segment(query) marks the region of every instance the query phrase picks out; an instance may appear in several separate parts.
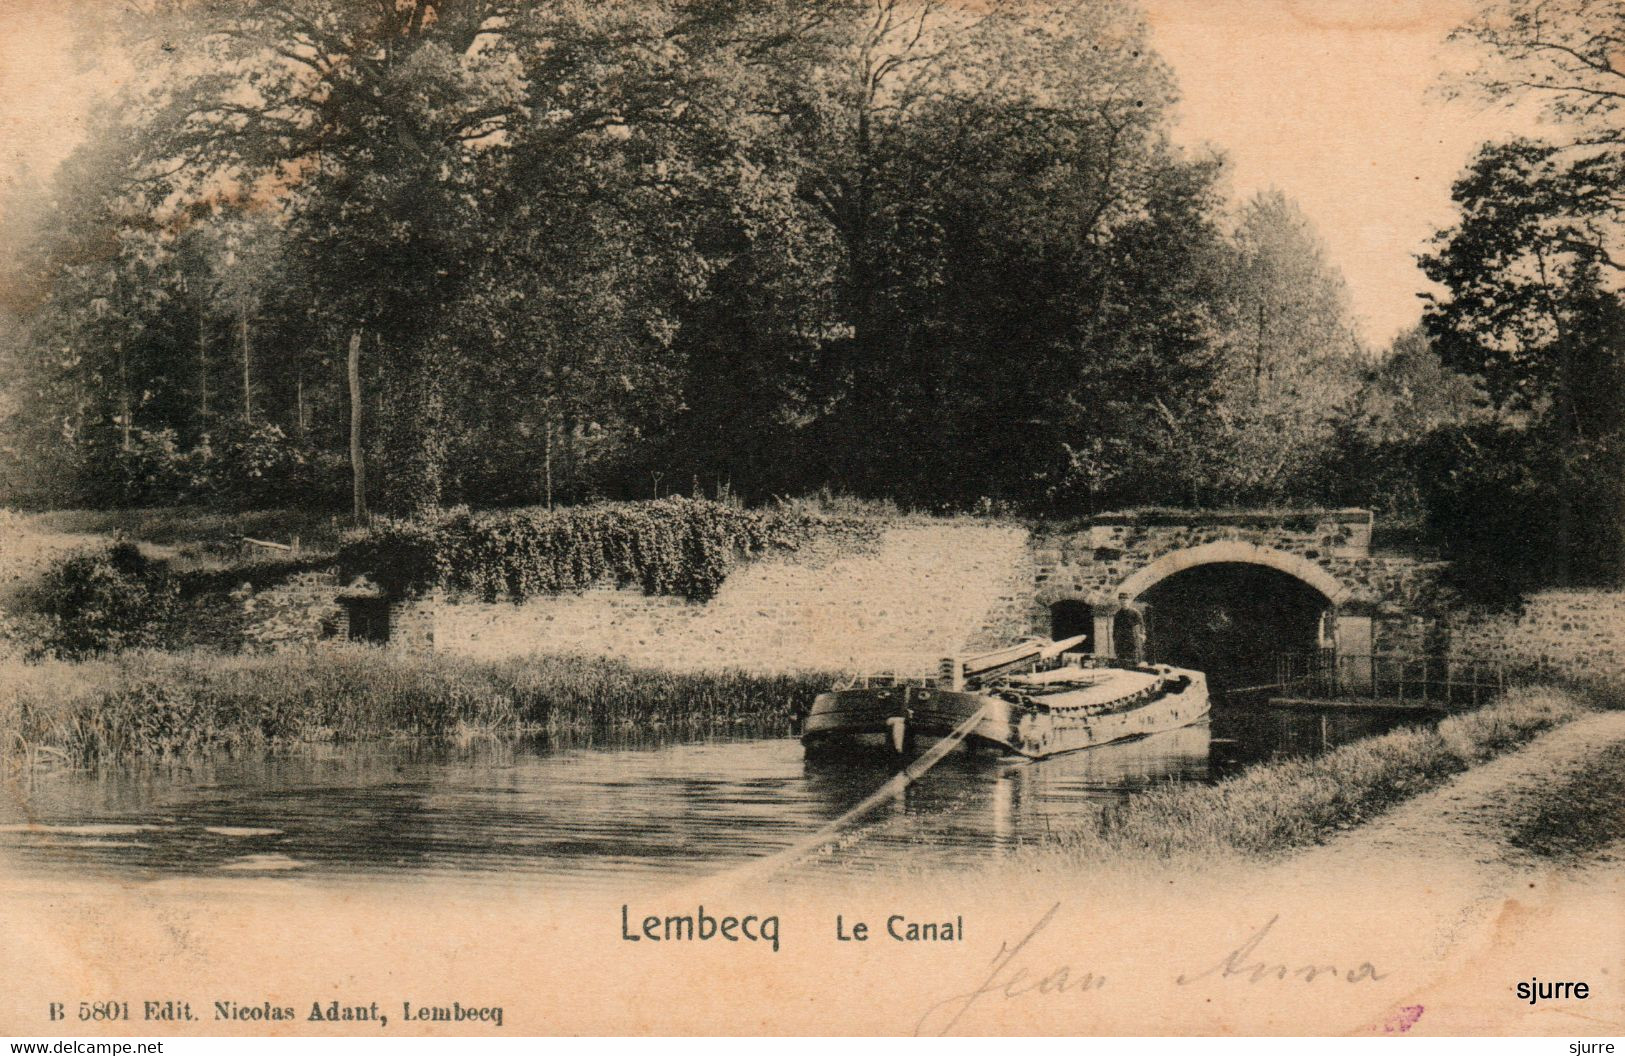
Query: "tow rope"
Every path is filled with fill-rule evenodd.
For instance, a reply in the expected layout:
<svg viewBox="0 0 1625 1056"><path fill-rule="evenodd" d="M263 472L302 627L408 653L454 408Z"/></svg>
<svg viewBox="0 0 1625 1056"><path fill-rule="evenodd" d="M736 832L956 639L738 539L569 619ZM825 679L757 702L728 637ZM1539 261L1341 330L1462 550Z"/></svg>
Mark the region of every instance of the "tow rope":
<svg viewBox="0 0 1625 1056"><path fill-rule="evenodd" d="M901 794L945 757L972 732L994 702L986 702L956 728L864 799L841 815L792 845L764 858L748 862L729 872L702 882L704 889L715 890L718 883L730 887L761 880L783 869L828 843L843 830Z"/></svg>

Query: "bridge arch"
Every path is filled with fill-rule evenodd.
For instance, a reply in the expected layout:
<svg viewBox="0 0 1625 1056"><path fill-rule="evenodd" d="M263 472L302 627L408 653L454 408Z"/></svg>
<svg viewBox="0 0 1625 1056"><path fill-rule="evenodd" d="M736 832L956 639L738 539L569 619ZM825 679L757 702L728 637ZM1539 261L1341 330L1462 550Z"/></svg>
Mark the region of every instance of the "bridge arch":
<svg viewBox="0 0 1625 1056"><path fill-rule="evenodd" d="M1240 540L1222 540L1174 551L1160 556L1124 579L1117 588L1115 602L1131 602L1162 581L1177 573L1206 564L1246 564L1263 566L1287 574L1320 592L1332 606L1340 606L1352 600L1353 592L1319 564L1300 555Z"/></svg>
<svg viewBox="0 0 1625 1056"><path fill-rule="evenodd" d="M1353 589L1321 564L1300 554L1233 538L1165 552L1121 579L1108 595L1099 597L1092 643L1096 652L1125 658L1150 659L1204 669L1217 690L1261 685L1271 680L1281 653L1357 653L1370 651L1370 619L1353 611L1362 608Z"/></svg>

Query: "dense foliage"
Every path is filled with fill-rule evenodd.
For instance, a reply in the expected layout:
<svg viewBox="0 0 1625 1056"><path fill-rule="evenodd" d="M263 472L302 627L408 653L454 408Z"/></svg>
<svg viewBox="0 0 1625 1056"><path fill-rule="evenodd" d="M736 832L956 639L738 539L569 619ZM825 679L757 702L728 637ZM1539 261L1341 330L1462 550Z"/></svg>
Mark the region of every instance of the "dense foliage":
<svg viewBox="0 0 1625 1056"><path fill-rule="evenodd" d="M365 505L399 515L464 504L483 509L728 491L755 505L824 488L924 509L1070 514L1136 505L1359 503L1424 524L1469 569L1504 567L1506 584L1615 580L1625 568L1625 486L1612 471L1625 447L1624 143L1616 53L1625 13L1592 0L1489 0L1454 36L1475 53L1456 87L1493 104L1540 106L1547 140L1486 143L1453 188L1459 216L1421 261L1437 288L1422 324L1373 362L1354 339L1343 282L1296 205L1274 192L1226 207L1223 157L1176 148L1169 134L1177 88L1133 0L966 5L930 0L637 0L595 5L553 0L153 0L101 25L131 73L71 156L45 179L13 181L0 214L0 500L38 505L163 503ZM615 557L617 544L525 516L466 528L481 593L520 591L581 576L523 555L560 530L573 561L681 594L711 590L713 530L660 543L686 559ZM399 534L400 548L442 557L431 518ZM1480 526L1516 523L1551 531L1547 551Z"/></svg>
<svg viewBox="0 0 1625 1056"><path fill-rule="evenodd" d="M148 560L133 543L119 543L100 551L72 555L49 568L36 592L35 607L51 621L43 647L57 656L76 658L156 643L164 622L178 602L179 588L162 563Z"/></svg>
<svg viewBox="0 0 1625 1056"><path fill-rule="evenodd" d="M97 506L150 507L200 503L236 509L270 509L314 503L326 508L342 490L346 469L311 448L288 437L279 426L227 420L187 447L173 427L157 430L133 429L128 445L107 451L107 472L95 479L96 488L85 497Z"/></svg>
<svg viewBox="0 0 1625 1056"><path fill-rule="evenodd" d="M1625 448L1625 299L1618 287L1620 267L1614 260L1620 218L1625 217L1625 155L1571 157L1562 147L1519 140L1485 146L1454 187L1461 220L1437 238L1422 267L1446 292L1429 306L1424 321L1446 365L1481 377L1493 407L1499 412L1499 436L1463 434L1456 445L1458 457L1441 469L1433 505L1451 534L1452 554L1469 566L1496 567L1511 583L1616 581L1625 571L1625 475L1619 471Z"/></svg>
<svg viewBox="0 0 1625 1056"><path fill-rule="evenodd" d="M1618 583L1625 567L1625 336L1625 96L1617 49L1625 34L1625 7L1584 0L1487 0L1453 36L1472 48L1477 62L1454 83L1455 91L1495 105L1539 108L1546 120L1541 141L1518 139L1484 144L1452 188L1459 219L1436 237L1422 269L1443 291L1426 307L1425 328L1446 367L1481 378L1493 412L1494 425L1465 428L1443 443L1424 503L1448 554L1479 581L1505 590L1550 583Z"/></svg>
<svg viewBox="0 0 1625 1056"><path fill-rule="evenodd" d="M646 592L704 600L714 594L737 561L773 550L793 550L821 534L867 535L875 529L859 520L832 521L781 510L749 510L723 503L696 499L672 498L638 503L604 504L555 510L533 509L477 514L462 512L380 521L351 540L340 550L339 561L345 577L363 575L396 596L436 586L493 600L503 597L517 602L533 595L583 589L601 583L639 587Z"/></svg>
<svg viewBox="0 0 1625 1056"><path fill-rule="evenodd" d="M755 504L824 487L931 509L994 505L1070 513L1148 501L1278 501L1291 498L1356 372L1341 283L1293 205L1268 195L1227 216L1219 192L1222 158L1179 151L1167 136L1175 87L1134 4L1027 0L977 9L930 0L638 0L597 6L545 0L214 0L139 5L107 29L137 72L48 184L18 183L0 214L7 229L0 360L14 398L0 412L0 497L37 503L342 501L354 409L370 505L401 514L429 506L575 503L728 488ZM355 348L359 391L349 392L346 361Z"/></svg>

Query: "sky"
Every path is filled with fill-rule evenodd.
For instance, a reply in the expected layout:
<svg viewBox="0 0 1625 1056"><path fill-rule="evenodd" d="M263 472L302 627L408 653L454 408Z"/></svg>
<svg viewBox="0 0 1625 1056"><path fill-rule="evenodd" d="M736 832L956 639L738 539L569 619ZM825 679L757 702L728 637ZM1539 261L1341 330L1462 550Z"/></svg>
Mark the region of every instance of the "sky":
<svg viewBox="0 0 1625 1056"><path fill-rule="evenodd" d="M96 4L100 0L66 0L57 4L31 0L0 0L0 178L10 177L21 163L39 172L51 169L82 135L85 104L102 89L104 77L95 67L97 56L75 54L72 11Z"/></svg>
<svg viewBox="0 0 1625 1056"><path fill-rule="evenodd" d="M1528 130L1503 111L1442 99L1436 89L1449 55L1442 38L1470 12L1470 0L1142 0L1152 23L1155 47L1175 70L1182 92L1175 138L1192 147L1215 145L1229 158L1228 190L1238 203L1259 190L1275 188L1297 201L1324 239L1330 260L1346 277L1357 322L1366 341L1377 349L1420 317L1418 293L1428 285L1414 262L1428 238L1453 220L1450 186L1481 142ZM72 13L117 0L0 0L0 180L21 161L41 174L62 158L81 134L85 105L106 87L90 56L75 54Z"/></svg>
<svg viewBox="0 0 1625 1056"><path fill-rule="evenodd" d="M1479 104L1446 100L1438 91L1441 74L1466 56L1443 39L1473 8L1460 0L1145 0L1157 50L1173 68L1182 92L1176 138L1187 145L1214 144L1229 158L1228 186L1236 202L1273 187L1298 202L1326 244L1329 259L1345 274L1361 334L1377 350L1420 317L1419 292L1429 287L1414 260L1431 236L1454 220L1450 188L1482 142L1534 130L1532 122Z"/></svg>

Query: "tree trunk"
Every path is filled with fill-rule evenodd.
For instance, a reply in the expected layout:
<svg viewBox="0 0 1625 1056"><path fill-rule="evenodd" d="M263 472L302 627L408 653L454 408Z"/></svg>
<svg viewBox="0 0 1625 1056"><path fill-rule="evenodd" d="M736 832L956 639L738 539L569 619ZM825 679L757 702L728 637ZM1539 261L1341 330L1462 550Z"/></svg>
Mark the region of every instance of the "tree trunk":
<svg viewBox="0 0 1625 1056"><path fill-rule="evenodd" d="M544 489L545 505L548 510L553 509L553 423L549 417L544 425Z"/></svg>
<svg viewBox="0 0 1625 1056"><path fill-rule="evenodd" d="M1574 517L1575 496L1570 455L1576 448L1578 429L1573 392L1573 354L1568 329L1561 310L1552 292L1553 284L1548 277L1545 256L1537 252L1538 274L1545 290L1546 306L1556 338L1557 370L1555 400L1559 435L1557 514L1555 549L1555 577L1559 585L1569 586L1573 577Z"/></svg>
<svg viewBox="0 0 1625 1056"><path fill-rule="evenodd" d="M389 421L386 396L392 386L398 387L399 383L397 379L384 380L380 375L380 383L374 393L375 415L380 424ZM381 365L389 363L384 354L384 349L381 332L375 334L374 347L377 360Z"/></svg>
<svg viewBox="0 0 1625 1056"><path fill-rule="evenodd" d="M121 449L125 452L130 451L132 443L131 433L132 425L132 409L124 342L121 338L116 340L115 345L119 377L120 401Z"/></svg>
<svg viewBox="0 0 1625 1056"><path fill-rule="evenodd" d="M1618 499L1616 533L1617 552L1613 573L1613 582L1616 587L1625 587L1625 473L1621 473L1617 495Z"/></svg>
<svg viewBox="0 0 1625 1056"><path fill-rule="evenodd" d="M251 378L251 351L248 313L244 310L239 315L239 327L242 363L243 405L244 422L252 423L253 417Z"/></svg>
<svg viewBox="0 0 1625 1056"><path fill-rule="evenodd" d="M303 366L301 362L296 368L295 405L295 423L296 435L303 439L306 433L306 413L303 380Z"/></svg>
<svg viewBox="0 0 1625 1056"><path fill-rule="evenodd" d="M1565 333L1560 328L1558 338L1560 352L1557 403L1560 442L1558 454L1559 465L1556 554L1556 579L1561 586L1572 586L1574 581L1575 515L1576 489L1571 461L1572 453L1578 450L1578 431L1573 388L1572 348Z"/></svg>
<svg viewBox="0 0 1625 1056"><path fill-rule="evenodd" d="M1266 321L1266 310L1262 299L1258 305L1257 332L1255 348L1254 379L1254 406L1260 405L1263 399L1262 380L1264 372Z"/></svg>
<svg viewBox="0 0 1625 1056"><path fill-rule="evenodd" d="M580 425L573 413L566 417L561 434L563 448L562 459L565 500L572 503L579 501L578 448Z"/></svg>
<svg viewBox="0 0 1625 1056"><path fill-rule="evenodd" d="M209 385L207 347L207 318L200 310L198 324L199 384L199 434L206 432L209 413Z"/></svg>
<svg viewBox="0 0 1625 1056"><path fill-rule="evenodd" d="M350 453L353 481L353 517L358 526L366 524L369 518L366 500L365 473L362 439L363 400L360 375L361 331L357 330L351 334L347 362L347 373L351 410L350 433Z"/></svg>

